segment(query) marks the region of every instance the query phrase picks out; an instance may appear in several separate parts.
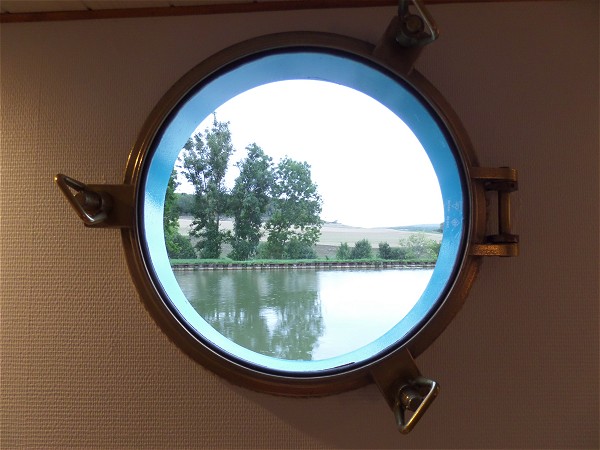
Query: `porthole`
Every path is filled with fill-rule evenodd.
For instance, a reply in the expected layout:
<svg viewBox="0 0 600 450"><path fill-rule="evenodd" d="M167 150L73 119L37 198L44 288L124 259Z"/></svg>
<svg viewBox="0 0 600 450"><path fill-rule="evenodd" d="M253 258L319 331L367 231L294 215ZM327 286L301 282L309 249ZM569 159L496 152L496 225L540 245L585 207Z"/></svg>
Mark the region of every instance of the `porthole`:
<svg viewBox="0 0 600 450"><path fill-rule="evenodd" d="M56 180L87 226L121 228L123 243L131 274L147 309L166 334L188 355L229 381L263 392L295 396L324 395L355 388L370 382L377 383L397 417L401 431L408 431L437 393L437 384L420 376L413 360L433 342L460 308L476 275L481 255L514 256L518 250L517 238L510 230L510 192L516 190L516 172L512 169L480 169L460 122L438 92L412 66L417 53L390 38L398 24L397 17L378 46L336 35L317 33L287 33L260 37L228 48L200 63L171 88L149 117L130 156L123 185L85 185L61 174ZM275 301L252 300L267 305L261 311L257 304L254 318L262 317L263 336L272 336L276 321L296 321L297 327L287 331L309 342L307 351L271 351L274 346L289 350L291 343L281 339L268 350L259 350L244 333L251 325L241 323L248 310L237 308L238 316L228 319L229 331L218 323L224 316L196 305L181 273L176 276L166 250L163 220L167 187L179 154L204 120L228 102L254 91L288 84L287 89L300 89L296 83L349 91L370 101L395 119L391 128L402 128L414 142L433 175L439 199L437 208L443 229L439 237L439 252L413 297L379 325L363 327L360 321L352 322L352 333L364 337L346 345L339 345L340 336L319 340L320 333L310 328L323 328L322 299L344 300L343 287L393 303L402 303L402 291L409 291L402 277L409 263L321 261L280 264L272 262L239 267L236 272L256 283L281 270L297 278L289 282L305 286L308 273L325 287L317 293L300 293L289 302L307 303L287 318ZM235 303L249 295L249 288L211 290L209 278L233 272L222 266L205 271L199 298L206 303L221 295ZM487 237L486 192L498 192L498 233ZM304 166L324 167L320 173L332 173L336 168L324 155L328 150L318 150ZM346 154L332 148L336 160L371 156L381 164L386 164L375 150ZM354 184L347 181L336 181L341 194L353 192ZM271 298L285 291L284 283L266 289ZM365 192L374 199L377 191L371 182ZM402 209L402 202L387 201L390 208ZM381 190L394 191L393 183L382 183ZM336 280L328 281L327 276L335 272L343 274ZM415 420L405 420L405 411L413 411ZM311 313L317 322L302 322ZM328 348L326 340L339 342ZM336 328L334 322L327 322L327 328Z"/></svg>

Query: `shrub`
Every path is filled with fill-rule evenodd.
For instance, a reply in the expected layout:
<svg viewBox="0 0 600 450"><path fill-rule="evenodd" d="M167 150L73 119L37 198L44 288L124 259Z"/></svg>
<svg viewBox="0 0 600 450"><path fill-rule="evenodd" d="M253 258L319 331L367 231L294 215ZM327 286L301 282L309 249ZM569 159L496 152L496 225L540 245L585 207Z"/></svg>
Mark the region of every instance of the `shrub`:
<svg viewBox="0 0 600 450"><path fill-rule="evenodd" d="M311 244L294 239L293 239L283 245L283 252L276 243L268 242L261 242L256 249L256 259L316 259L317 255L316 252Z"/></svg>
<svg viewBox="0 0 600 450"><path fill-rule="evenodd" d="M397 247L391 249L391 255L390 259L394 260L405 261L409 259L408 256L408 250L405 248Z"/></svg>
<svg viewBox="0 0 600 450"><path fill-rule="evenodd" d="M388 260L393 259L392 254L392 249L388 243L386 242L381 242L383 243L379 243L378 256L381 259Z"/></svg>
<svg viewBox="0 0 600 450"><path fill-rule="evenodd" d="M400 250L405 253L407 259L418 260L436 260L438 255L441 244L432 239L428 238L423 232L410 235L407 239L400 240Z"/></svg>
<svg viewBox="0 0 600 450"><path fill-rule="evenodd" d="M348 244L349 243L341 243L336 252L336 259L341 260L345 260L350 259L350 248Z"/></svg>
<svg viewBox="0 0 600 450"><path fill-rule="evenodd" d="M265 242L260 242L257 247L256 252L256 256L255 254L256 259L269 259L269 247L267 243Z"/></svg>
<svg viewBox="0 0 600 450"><path fill-rule="evenodd" d="M290 259L315 259L317 256L313 246L305 242L296 239L292 239L285 245L284 254L285 258Z"/></svg>
<svg viewBox="0 0 600 450"><path fill-rule="evenodd" d="M406 245L399 247L392 247L386 242L379 244L378 256L380 259L387 260L405 261L409 259L409 255L410 245Z"/></svg>
<svg viewBox="0 0 600 450"><path fill-rule="evenodd" d="M358 241L352 249L350 253L350 259L367 259L372 258L372 249L370 244L367 239L363 239Z"/></svg>
<svg viewBox="0 0 600 450"><path fill-rule="evenodd" d="M232 251L226 256L235 261L244 261L252 258L257 250L254 244L245 240L234 240L230 242L232 247Z"/></svg>
<svg viewBox="0 0 600 450"><path fill-rule="evenodd" d="M436 261L440 251L441 246L441 242L438 242L434 240L429 240L432 241L428 244L431 251L435 257Z"/></svg>
<svg viewBox="0 0 600 450"><path fill-rule="evenodd" d="M177 232L172 234L167 234L165 237L165 242L167 249L167 253L170 259L192 259L197 258L196 253L189 237L184 236Z"/></svg>
<svg viewBox="0 0 600 450"><path fill-rule="evenodd" d="M409 238L400 240L400 246L393 248L387 242L379 243L378 258L386 260L397 260L401 261L412 260L437 260L440 251L441 243L429 238L423 233L412 234Z"/></svg>

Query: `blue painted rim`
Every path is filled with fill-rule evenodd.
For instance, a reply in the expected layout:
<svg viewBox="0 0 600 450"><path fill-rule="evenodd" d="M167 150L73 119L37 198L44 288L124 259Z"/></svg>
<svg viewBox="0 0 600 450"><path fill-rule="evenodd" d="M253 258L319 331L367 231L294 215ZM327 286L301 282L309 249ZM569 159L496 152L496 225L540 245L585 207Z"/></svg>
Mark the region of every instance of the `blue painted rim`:
<svg viewBox="0 0 600 450"><path fill-rule="evenodd" d="M451 139L451 134L426 100L405 81L387 70L353 54L325 49L288 49L264 52L224 67L217 73L198 82L195 88L179 102L163 123L151 145L141 173L138 230L145 262L165 304L189 332L208 347L231 361L262 372L298 376L331 373L357 368L401 346L421 328L442 303L454 279L463 256L467 222L467 204L460 158ZM254 352L231 341L213 328L196 312L179 287L169 263L164 240L163 221L164 199L169 178L178 154L199 123L197 118L207 117L221 105L238 94L267 83L295 79L308 79L332 82L358 90L378 101L397 115L414 133L427 153L437 175L445 208L443 237L437 264L427 287L413 308L399 323L378 339L357 350L336 357L314 361L299 361L278 359Z"/></svg>

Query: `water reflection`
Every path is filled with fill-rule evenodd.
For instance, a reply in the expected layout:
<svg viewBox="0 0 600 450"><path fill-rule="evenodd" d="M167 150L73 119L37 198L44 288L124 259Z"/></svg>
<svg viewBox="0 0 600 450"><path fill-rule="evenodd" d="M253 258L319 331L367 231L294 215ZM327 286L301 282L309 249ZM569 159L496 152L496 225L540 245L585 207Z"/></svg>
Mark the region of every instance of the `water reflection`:
<svg viewBox="0 0 600 450"><path fill-rule="evenodd" d="M255 352L279 358L293 360L311 360L313 350L324 329L318 290L318 279L313 271L242 271L232 270L220 272L208 271L184 272L175 272L176 277L184 293L192 305L207 322L227 338Z"/></svg>
<svg viewBox="0 0 600 450"><path fill-rule="evenodd" d="M240 345L261 354L289 360L315 360L338 356L366 345L386 333L410 311L428 284L433 270L239 270L213 271L175 271L175 275L184 293L192 305L207 322L227 338Z"/></svg>

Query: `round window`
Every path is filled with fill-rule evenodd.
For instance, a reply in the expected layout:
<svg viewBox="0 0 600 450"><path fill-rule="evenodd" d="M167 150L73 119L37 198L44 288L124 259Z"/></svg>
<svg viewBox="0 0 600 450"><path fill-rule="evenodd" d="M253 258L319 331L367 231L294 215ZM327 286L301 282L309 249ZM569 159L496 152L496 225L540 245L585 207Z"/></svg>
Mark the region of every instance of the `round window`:
<svg viewBox="0 0 600 450"><path fill-rule="evenodd" d="M290 47L260 51L233 61L201 79L165 119L149 147L141 175L140 216L139 228L145 261L167 307L192 335L225 358L269 373L308 374L336 372L360 366L405 343L438 308L461 261L465 235L465 176L451 136L429 104L406 81L368 60L344 51L318 48ZM243 240L239 246L252 245L243 229L236 235L230 231L247 225L242 213L259 215L254 236L262 236L269 264L254 253L255 263L225 264L222 270L237 269L235 273L213 273L214 262L196 266L197 271L182 271L170 263L162 225L167 185L176 165L181 166L182 183L196 205L193 231L202 261L221 257L224 249L213 247L226 241ZM357 253L357 240L370 243L364 258L313 258L289 246L313 245L315 233L334 235L341 239L355 239L348 247ZM315 131L326 117L311 108L325 110L326 115L352 111L344 132L331 116L328 127L334 136ZM373 244L390 244L390 262L396 258L398 265L367 261ZM234 150L235 128L253 140L254 152ZM238 175L237 183L227 187L227 165L248 168ZM368 121L382 122L385 114L396 119L384 123L378 139ZM372 242L367 238L378 235L386 236L383 230L390 229L388 242ZM233 108L237 123L219 117ZM245 184L242 197L231 199L234 189ZM212 125L196 134L205 116ZM270 144L270 151L259 146L261 137ZM346 315L360 319L339 324ZM264 164L260 174L256 166L269 160L271 168ZM394 218L409 220L413 223L393 223ZM429 198L429 205L410 198ZM261 190L260 180L271 179ZM410 233L420 225L425 231ZM261 131L254 118L265 125ZM253 205L242 212L246 201ZM409 187L402 177L412 180ZM422 270L413 268L421 261Z"/></svg>
<svg viewBox="0 0 600 450"><path fill-rule="evenodd" d="M166 333L186 354L230 381L263 392L296 396L332 394L375 381L395 412L402 432L413 426L403 419L407 409L417 418L437 393L437 384L422 377L412 360L430 345L459 310L476 275L481 255L516 256L518 238L510 233L509 193L517 188L514 169L481 169L477 164L462 126L439 93L411 65L415 52L385 41L377 47L350 38L318 33L286 33L253 39L218 53L191 70L163 98L148 119L129 158L124 185L86 185L59 174L56 180L87 226L120 227L130 271L148 311ZM486 236L486 191L498 191L498 235Z"/></svg>

